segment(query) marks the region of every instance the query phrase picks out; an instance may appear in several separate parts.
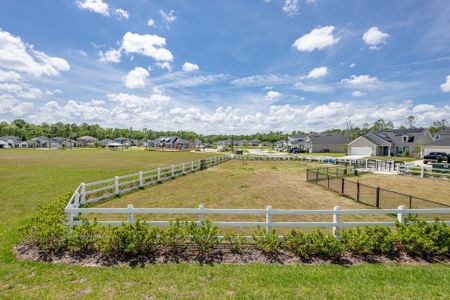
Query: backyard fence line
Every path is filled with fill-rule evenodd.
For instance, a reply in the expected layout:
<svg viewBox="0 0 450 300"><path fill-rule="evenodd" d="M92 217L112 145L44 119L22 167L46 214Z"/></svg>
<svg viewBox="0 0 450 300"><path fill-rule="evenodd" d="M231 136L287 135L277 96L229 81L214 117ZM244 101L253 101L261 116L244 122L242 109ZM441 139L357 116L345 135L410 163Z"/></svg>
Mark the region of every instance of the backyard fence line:
<svg viewBox="0 0 450 300"><path fill-rule="evenodd" d="M339 230L345 227L372 226L382 225L383 226L395 226L396 222L403 222L405 217L409 215L441 215L445 214L450 215L450 208L414 209L407 209L403 204L396 209L342 209L337 205L331 210L304 210L272 209L271 205L263 209L229 209L207 208L200 204L198 208L135 208L132 204L125 208L89 208L69 207L65 209L68 219L66 225L70 227L82 225L83 222L74 218L81 213L86 214L90 213L101 214L121 214L127 217L127 221L108 221L96 220L97 224L116 226L120 226L124 224L132 224L139 220L135 215L150 214L188 214L197 216L197 220L188 222L194 222L200 225L205 220L206 215L258 215L265 216L265 221L259 222L212 221L211 223L219 227L264 227L268 233L272 228L308 228L312 227L325 228L332 228L335 235L339 234ZM332 215L332 221L328 222L275 222L272 217L279 215ZM390 215L397 215L396 221L382 221L352 222L341 220L341 216L348 215ZM169 226L172 221L142 221L151 226ZM442 221L450 225L449 219ZM431 224L434 221L426 221Z"/></svg>
<svg viewBox="0 0 450 300"><path fill-rule="evenodd" d="M231 159L231 155L223 155L177 164L155 169L129 174L94 182L86 183L82 183L78 186L67 204L66 208L77 207L117 196L135 189L141 188L194 172L222 163Z"/></svg>
<svg viewBox="0 0 450 300"><path fill-rule="evenodd" d="M429 169L422 165L423 166L416 166L413 164L404 164L400 166L399 170L399 174L406 175L420 176L422 178L440 178L449 179L450 177L450 167L448 168L437 168L433 166L432 165L432 169Z"/></svg>
<svg viewBox="0 0 450 300"><path fill-rule="evenodd" d="M422 198L415 196L381 188L363 184L358 181L353 181L342 178L350 173L341 172L336 172L330 168L321 168L319 169L307 169L306 176L306 180L346 196L364 204L378 208L391 208L396 207L399 205L404 205L410 209L427 207L448 208L450 205L427 199Z"/></svg>

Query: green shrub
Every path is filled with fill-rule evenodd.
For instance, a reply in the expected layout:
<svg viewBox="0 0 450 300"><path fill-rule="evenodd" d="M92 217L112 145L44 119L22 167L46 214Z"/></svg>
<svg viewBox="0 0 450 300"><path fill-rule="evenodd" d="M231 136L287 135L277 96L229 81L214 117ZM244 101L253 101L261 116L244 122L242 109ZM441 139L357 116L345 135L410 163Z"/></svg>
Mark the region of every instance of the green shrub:
<svg viewBox="0 0 450 300"><path fill-rule="evenodd" d="M122 226L112 227L105 231L101 238L96 243L96 249L107 256L114 257L127 256L148 255L153 253L158 241L158 228L150 227L144 222L136 222L131 224L123 223Z"/></svg>
<svg viewBox="0 0 450 300"><path fill-rule="evenodd" d="M51 252L59 252L64 251L67 247L68 228L65 224L66 218L64 214L64 208L70 196L64 195L46 205L39 208L36 216L31 219L29 223L20 229L23 235L23 242L36 246L41 250Z"/></svg>
<svg viewBox="0 0 450 300"><path fill-rule="evenodd" d="M328 258L336 258L341 255L343 251L343 247L340 241L333 236L325 234L320 231L310 233L306 233L294 230L292 230L291 233L286 236L285 244L288 249L295 253L299 256L303 258L307 258L315 256L319 257Z"/></svg>
<svg viewBox="0 0 450 300"><path fill-rule="evenodd" d="M217 237L218 227L214 225L208 221L201 221L203 222L199 225L193 222L189 226L189 233L192 237L191 238L193 242L197 245L200 252L204 254L208 252L217 245L219 241Z"/></svg>
<svg viewBox="0 0 450 300"><path fill-rule="evenodd" d="M82 220L82 225L73 227L72 231L69 235L68 240L68 249L71 251L81 253L89 253L95 250L95 245L100 237L104 234L104 227L98 225L95 219L91 222L87 220Z"/></svg>
<svg viewBox="0 0 450 300"><path fill-rule="evenodd" d="M174 252L180 250L184 250L186 247L186 245L189 241L189 236L188 223L184 221L176 220L175 222L171 222L169 226L166 230L161 232L160 240L161 244L169 248L170 251Z"/></svg>
<svg viewBox="0 0 450 300"><path fill-rule="evenodd" d="M258 248L265 254L269 255L273 255L277 253L281 247L282 246L282 242L281 242L275 229L270 230L272 231L267 232L264 230L259 230L257 234L253 234L253 238Z"/></svg>
<svg viewBox="0 0 450 300"><path fill-rule="evenodd" d="M224 239L231 245L231 248L232 252L239 254L243 253L242 252L242 249L244 245L248 244L248 241L244 238L246 237L236 235L235 233L233 233L225 235Z"/></svg>
<svg viewBox="0 0 450 300"><path fill-rule="evenodd" d="M397 223L396 228L397 230L396 235L398 240L404 247L407 253L411 255L427 258L438 255L443 255L450 256L449 252L450 250L450 228L443 222L436 222L428 224L424 221L419 220L417 217L406 217L403 223Z"/></svg>
<svg viewBox="0 0 450 300"><path fill-rule="evenodd" d="M395 244L395 239L391 231L388 227L379 226L371 227L365 226L367 227L359 227L343 230L341 236L345 249L355 254L363 255L376 254L393 254L396 250Z"/></svg>

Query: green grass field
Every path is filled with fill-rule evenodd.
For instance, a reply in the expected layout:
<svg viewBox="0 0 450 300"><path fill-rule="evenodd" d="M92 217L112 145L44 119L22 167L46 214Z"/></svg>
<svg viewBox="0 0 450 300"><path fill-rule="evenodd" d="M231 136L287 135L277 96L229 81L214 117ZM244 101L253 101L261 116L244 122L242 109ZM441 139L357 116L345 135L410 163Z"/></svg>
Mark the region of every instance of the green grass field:
<svg viewBox="0 0 450 300"><path fill-rule="evenodd" d="M14 257L12 248L20 239L18 227L24 224L35 212L37 206L43 204L60 195L71 192L82 181L88 182L161 166L200 158L208 154L134 151L70 150L64 151L26 150L0 150L0 299L46 299L85 298L170 299L174 298L211 299L257 299L271 299L275 298L298 299L445 299L450 297L450 265L364 265L352 266L330 265L204 265L175 264L171 265L148 265L144 267L115 266L111 267L93 267L18 261Z"/></svg>

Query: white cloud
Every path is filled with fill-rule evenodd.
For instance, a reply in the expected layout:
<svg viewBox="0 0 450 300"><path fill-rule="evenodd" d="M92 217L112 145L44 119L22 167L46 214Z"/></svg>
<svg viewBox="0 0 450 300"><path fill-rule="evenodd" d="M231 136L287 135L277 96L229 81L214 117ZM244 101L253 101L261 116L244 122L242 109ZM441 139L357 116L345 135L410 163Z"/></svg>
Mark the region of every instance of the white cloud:
<svg viewBox="0 0 450 300"><path fill-rule="evenodd" d="M166 42L165 38L155 35L146 34L142 35L128 32L123 36L122 44L122 48L128 53L135 53L151 57L158 61L173 61L173 56L171 52L165 48Z"/></svg>
<svg viewBox="0 0 450 300"><path fill-rule="evenodd" d="M309 33L302 36L295 41L293 45L298 51L305 52L311 52L315 50L320 50L324 48L329 47L339 42L340 38L333 35L334 26L327 26L323 27L319 27L314 29Z"/></svg>
<svg viewBox="0 0 450 300"><path fill-rule="evenodd" d="M130 94L122 93L117 94L109 94L107 98L111 101L120 103L122 107L123 107L134 112L138 111L142 109L156 106L161 105L165 105L170 102L170 97L162 94L156 93L153 94L148 97L143 97Z"/></svg>
<svg viewBox="0 0 450 300"><path fill-rule="evenodd" d="M282 96L283 95L279 92L270 90L270 91L267 92L266 97L268 99L271 101Z"/></svg>
<svg viewBox="0 0 450 300"><path fill-rule="evenodd" d="M353 68L357 65L354 63L352 63L349 65L351 69L352 68Z"/></svg>
<svg viewBox="0 0 450 300"><path fill-rule="evenodd" d="M321 93L330 93L334 91L335 90L333 86L329 85L321 84L305 84L301 82L297 82L294 86L295 88L306 92Z"/></svg>
<svg viewBox="0 0 450 300"><path fill-rule="evenodd" d="M114 14L116 15L117 19L121 20L122 19L129 19L129 12L123 9L119 8L114 10Z"/></svg>
<svg viewBox="0 0 450 300"><path fill-rule="evenodd" d="M99 61L104 62L108 62L119 63L121 58L121 53L120 49L111 49L109 50L104 52L100 51L98 52L99 60Z"/></svg>
<svg viewBox="0 0 450 300"><path fill-rule="evenodd" d="M227 76L223 74L216 74L196 76L192 76L186 77L186 73L177 72L173 78L166 78L162 83L157 86L163 88L171 88L190 87L206 85L222 80L227 79Z"/></svg>
<svg viewBox="0 0 450 300"><path fill-rule="evenodd" d="M109 16L109 7L107 3L103 2L103 0L77 0L76 3L79 8L84 10L88 10L105 16Z"/></svg>
<svg viewBox="0 0 450 300"><path fill-rule="evenodd" d="M377 87L381 82L380 81L377 77L372 77L368 75L363 75L355 76L357 75L353 75L349 78L343 79L342 78L341 83L349 87L354 88L360 88L369 89Z"/></svg>
<svg viewBox="0 0 450 300"><path fill-rule="evenodd" d="M169 24L175 21L177 17L176 18L174 10L170 10L169 12L165 12L164 10L161 10L159 11L162 19L165 23Z"/></svg>
<svg viewBox="0 0 450 300"><path fill-rule="evenodd" d="M6 94L19 98L31 99L35 99L40 97L44 94L43 93L39 88L36 88L25 83L21 82L22 83L0 83L0 93L5 94Z"/></svg>
<svg viewBox="0 0 450 300"><path fill-rule="evenodd" d="M367 93L359 91L353 91L352 94L353 97L361 97L367 95Z"/></svg>
<svg viewBox="0 0 450 300"><path fill-rule="evenodd" d="M240 78L232 80L231 83L232 85L240 87L261 86L271 85L278 84L287 83L292 81L292 78L286 75L268 74L263 74L261 75L254 75Z"/></svg>
<svg viewBox="0 0 450 300"><path fill-rule="evenodd" d="M156 27L156 23L155 23L154 19L150 18L152 19L149 19L147 22L147 26L150 27L154 27L152 28Z"/></svg>
<svg viewBox="0 0 450 300"><path fill-rule="evenodd" d="M168 62L158 62L154 64L163 70L167 70L166 71L170 72L172 71L172 67L170 63Z"/></svg>
<svg viewBox="0 0 450 300"><path fill-rule="evenodd" d="M299 5L298 0L285 0L282 8L284 12L286 12L289 16L293 16L297 14L298 14L299 9Z"/></svg>
<svg viewBox="0 0 450 300"><path fill-rule="evenodd" d="M57 57L51 57L44 53L34 49L34 46L24 43L20 38L0 29L0 67L15 71L30 74L39 77L43 75L54 76L59 75L61 71L68 71L70 68L69 63L64 59Z"/></svg>
<svg viewBox="0 0 450 300"><path fill-rule="evenodd" d="M308 79L316 79L327 75L328 73L328 68L325 66L321 66L323 67L318 67L311 70L306 77Z"/></svg>
<svg viewBox="0 0 450 300"><path fill-rule="evenodd" d="M313 4L317 2L317 0L306 0L306 4Z"/></svg>
<svg viewBox="0 0 450 300"><path fill-rule="evenodd" d="M19 74L13 71L8 71L0 70L0 82L17 82L22 81L22 76Z"/></svg>
<svg viewBox="0 0 450 300"><path fill-rule="evenodd" d="M182 67L183 71L188 72L196 71L200 69L199 68L198 65L188 62L185 62Z"/></svg>
<svg viewBox="0 0 450 300"><path fill-rule="evenodd" d="M368 45L370 49L378 49L381 44L386 44L388 38L390 37L389 34L382 32L376 27L371 27L364 33L362 38L367 45Z"/></svg>
<svg viewBox="0 0 450 300"><path fill-rule="evenodd" d="M136 67L128 73L125 79L125 85L126 87L131 89L142 88L146 86L146 81L150 74L147 70L141 67Z"/></svg>
<svg viewBox="0 0 450 300"><path fill-rule="evenodd" d="M442 84L440 86L442 92L446 93L450 92L450 75L449 75L447 76L446 77L446 81Z"/></svg>

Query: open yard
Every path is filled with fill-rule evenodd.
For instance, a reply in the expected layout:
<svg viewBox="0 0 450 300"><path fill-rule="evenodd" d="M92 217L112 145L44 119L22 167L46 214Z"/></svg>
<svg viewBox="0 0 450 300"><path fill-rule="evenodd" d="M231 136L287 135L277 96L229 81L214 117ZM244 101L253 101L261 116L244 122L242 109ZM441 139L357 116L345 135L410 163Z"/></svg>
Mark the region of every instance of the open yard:
<svg viewBox="0 0 450 300"><path fill-rule="evenodd" d="M35 298L131 298L146 299L193 298L197 299L228 298L250 299L291 298L319 299L330 298L357 298L376 299L380 297L396 299L450 298L450 267L446 265L365 265L351 266L329 265L203 265L153 265L142 267L117 266L111 267L85 267L70 265L16 261L11 248L21 239L17 228L32 217L37 206L48 202L61 194L70 193L81 181L88 182L198 158L208 154L135 151L76 150L72 151L0 150L0 262L0 298L26 299ZM264 165L260 162L249 162L246 166L239 162L230 162L213 168L183 177L110 201L111 205L123 204L194 207L201 203L208 207L263 207L270 204L275 208L310 208L317 207L330 208L335 205L350 207L357 205L353 201L304 182L305 165L295 162L275 162Z"/></svg>

